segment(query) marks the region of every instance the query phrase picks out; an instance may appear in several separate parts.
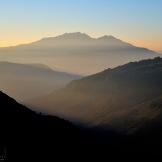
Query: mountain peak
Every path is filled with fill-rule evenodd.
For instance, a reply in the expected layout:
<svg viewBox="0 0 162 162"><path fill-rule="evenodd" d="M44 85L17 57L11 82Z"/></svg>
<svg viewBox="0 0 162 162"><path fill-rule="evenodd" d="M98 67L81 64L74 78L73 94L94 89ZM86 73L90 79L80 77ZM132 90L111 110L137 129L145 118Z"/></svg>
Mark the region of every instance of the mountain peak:
<svg viewBox="0 0 162 162"><path fill-rule="evenodd" d="M122 46L131 47L129 46L134 47L133 45L119 39L111 35L105 35L96 39L102 43L107 43L107 44L115 46L115 48L118 46Z"/></svg>
<svg viewBox="0 0 162 162"><path fill-rule="evenodd" d="M123 41L111 35L105 35L103 36L98 38L98 40L104 41L108 41L119 42L123 42Z"/></svg>
<svg viewBox="0 0 162 162"><path fill-rule="evenodd" d="M59 38L66 39L90 39L92 38L88 35L84 33L79 32L76 32L72 33L65 33L62 35L57 36L56 38L58 38L61 39Z"/></svg>
<svg viewBox="0 0 162 162"><path fill-rule="evenodd" d="M94 39L92 38L88 35L84 33L79 32L75 32L73 33L65 33L61 35L59 35L55 37L46 37L40 40L40 41L44 40L42 41L48 41L59 40L63 41L64 40L87 40Z"/></svg>
<svg viewBox="0 0 162 162"><path fill-rule="evenodd" d="M111 40L109 39L114 40L118 40L118 39L111 35L104 35L104 36L97 38L101 40L102 39L103 40L107 40L107 39Z"/></svg>

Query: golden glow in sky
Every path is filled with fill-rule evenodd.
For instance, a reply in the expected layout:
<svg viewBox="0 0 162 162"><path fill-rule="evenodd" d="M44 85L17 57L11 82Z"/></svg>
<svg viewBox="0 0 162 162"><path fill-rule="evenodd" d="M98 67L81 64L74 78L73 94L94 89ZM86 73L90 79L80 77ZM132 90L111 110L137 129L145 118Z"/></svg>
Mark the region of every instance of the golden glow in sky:
<svg viewBox="0 0 162 162"><path fill-rule="evenodd" d="M160 51L162 48L162 43L161 38L149 38L151 39L147 38L146 39L134 38L130 38L129 36L125 36L121 37L117 35L114 35L116 37L124 41L132 44L139 47L143 47L151 49L156 51ZM0 47L5 47L14 46L22 44L26 44L37 41L38 40L44 37L47 37L45 36L41 36L41 34L38 38L38 35L36 38L36 36L32 38L28 38L28 37L23 39L13 38L15 39L0 40ZM90 33L89 35L96 38L102 36L101 34L98 34L96 35L92 33L92 34ZM62 34L64 33L57 33L59 34L51 35L48 34L49 37L54 37L58 35ZM103 32L103 35L113 35L113 34L110 33L110 34L105 33L105 34Z"/></svg>
<svg viewBox="0 0 162 162"><path fill-rule="evenodd" d="M52 36L56 36L68 32L83 32L88 34L93 37L97 37L103 35L112 35L122 40L138 46L144 47L155 50L162 50L162 0L133 0L135 1L127 0L59 0L29 0L25 1L17 0L6 0L0 2L0 47L8 46L12 46L32 42L38 40L44 37Z"/></svg>

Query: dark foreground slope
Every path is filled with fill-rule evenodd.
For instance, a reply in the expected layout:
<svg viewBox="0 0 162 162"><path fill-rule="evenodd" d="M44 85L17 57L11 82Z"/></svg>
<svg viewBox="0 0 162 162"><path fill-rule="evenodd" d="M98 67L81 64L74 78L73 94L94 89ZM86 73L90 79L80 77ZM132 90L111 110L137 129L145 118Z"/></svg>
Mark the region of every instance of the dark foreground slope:
<svg viewBox="0 0 162 162"><path fill-rule="evenodd" d="M100 157L100 162L103 157L109 160L113 155L113 159L119 155L130 156L134 157L138 155L159 154L161 153L161 149L162 141L161 137L162 133L162 124L161 120L157 120L153 125L149 124L146 128L143 127L140 131L128 136L128 135L123 136L118 134L113 131L106 131L103 129L85 129L77 127L67 121L55 117L38 114L19 104L14 100L6 95L0 91L0 125L1 129L0 136L0 156L1 160L5 161L5 157L9 161L38 161L42 160L47 161L60 161L61 159L68 160L68 158L72 158L76 160L81 159L85 160L85 157L90 157L92 161L92 159L96 157ZM146 104L146 108L152 107L155 109L162 109L162 102L160 98L158 99Z"/></svg>
<svg viewBox="0 0 162 162"><path fill-rule="evenodd" d="M36 158L40 159L46 156L52 155L55 151L59 152L60 151L64 152L69 147L75 147L77 135L77 129L70 123L56 117L49 116L45 116L38 114L19 104L14 100L1 92L0 93L0 128L1 126L0 144L3 149L7 149L7 158L12 161L14 158L23 160L32 158L36 157Z"/></svg>
<svg viewBox="0 0 162 162"><path fill-rule="evenodd" d="M4 160L6 158L10 161L30 161L35 160L37 161L42 159L46 161L55 160L58 158L63 159L61 158L75 157L76 153L79 156L93 153L94 150L98 151L98 148L102 147L107 146L107 142L101 138L103 136L93 130L88 130L81 128L75 126L69 122L59 118L51 116L47 116L35 113L26 107L19 104L13 99L1 92L0 93L0 126L1 130L0 135L0 160ZM114 150L115 143L116 143L114 139L118 139L118 135L110 131L109 133L105 135L104 139L108 138L109 144L107 150ZM114 147L112 144L111 140L114 141Z"/></svg>

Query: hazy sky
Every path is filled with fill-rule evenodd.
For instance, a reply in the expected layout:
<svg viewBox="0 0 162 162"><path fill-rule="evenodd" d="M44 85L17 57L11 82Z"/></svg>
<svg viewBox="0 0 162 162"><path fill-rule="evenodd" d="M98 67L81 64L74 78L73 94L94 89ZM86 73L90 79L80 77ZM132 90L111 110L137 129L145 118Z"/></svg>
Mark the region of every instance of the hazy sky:
<svg viewBox="0 0 162 162"><path fill-rule="evenodd" d="M113 35L121 39L139 46L142 46L154 49L155 50L162 50L162 0L0 0L0 46L6 46L29 42L40 39L40 38L50 36L55 36L67 32L74 32L78 31L87 33L94 37L97 37L103 35Z"/></svg>

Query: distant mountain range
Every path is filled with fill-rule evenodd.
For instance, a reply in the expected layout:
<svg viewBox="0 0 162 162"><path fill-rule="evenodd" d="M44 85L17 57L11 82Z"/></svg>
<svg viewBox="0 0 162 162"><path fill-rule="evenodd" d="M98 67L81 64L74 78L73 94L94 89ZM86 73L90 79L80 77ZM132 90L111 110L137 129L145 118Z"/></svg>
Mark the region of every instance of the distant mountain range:
<svg viewBox="0 0 162 162"><path fill-rule="evenodd" d="M129 62L134 61L156 57L161 55L151 50L145 48L137 47L116 38L112 36L105 36L98 38L93 38L85 34L77 32L79 33L66 33L62 35L55 37L44 38L38 41L34 42L30 44L21 45L13 47L5 48L0 48L0 60L5 61L17 62L26 63L42 63L47 65L53 68L55 67L69 72L87 75L88 74L93 74L103 70L104 69L115 67Z"/></svg>
<svg viewBox="0 0 162 162"><path fill-rule="evenodd" d="M72 80L80 78L80 76L68 73L61 72L52 70L48 66L41 64L22 64L7 62L0 62L0 89L7 93L11 96L20 101L22 101L37 97L44 95L46 95L56 89L62 88L64 86Z"/></svg>
<svg viewBox="0 0 162 162"><path fill-rule="evenodd" d="M117 131L128 134L133 133L145 128L148 123L152 124L161 121L162 113L161 109L162 95L162 58L156 58L137 62L129 63L125 65L112 69L108 69L104 71L91 76L85 77L79 80L73 81L68 85L64 88L44 97L36 99L31 102L33 107L39 108L43 111L61 116L71 120L80 122L85 123L91 127L113 128Z"/></svg>

